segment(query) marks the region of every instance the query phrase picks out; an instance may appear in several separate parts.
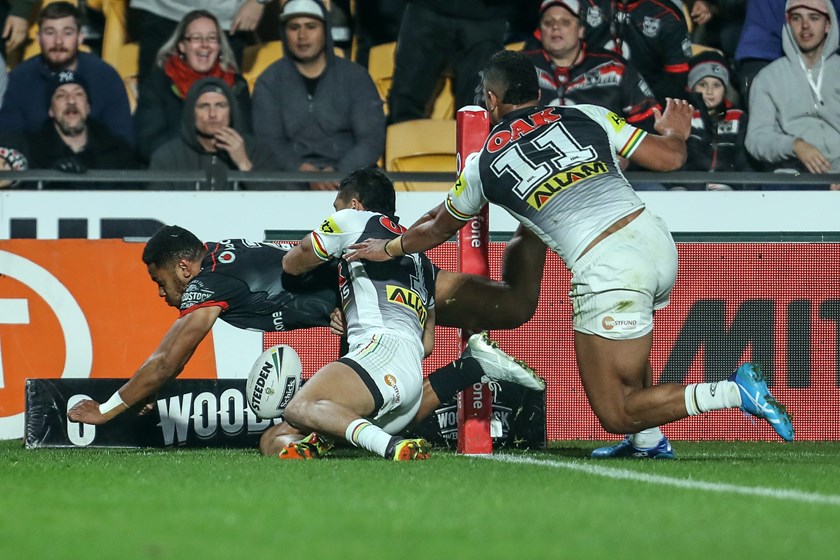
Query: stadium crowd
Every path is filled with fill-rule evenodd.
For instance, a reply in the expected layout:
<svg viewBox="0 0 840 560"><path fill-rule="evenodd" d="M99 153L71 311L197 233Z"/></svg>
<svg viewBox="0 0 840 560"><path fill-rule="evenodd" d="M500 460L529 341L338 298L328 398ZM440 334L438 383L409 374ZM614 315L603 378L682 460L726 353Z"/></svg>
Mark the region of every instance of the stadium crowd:
<svg viewBox="0 0 840 560"><path fill-rule="evenodd" d="M309 182L229 182L228 188L335 190L338 184L318 172L346 173L365 167L387 167L386 139L391 125L419 119L453 119L455 110L473 103L480 70L494 53L504 49L523 50L534 62L544 105L601 104L633 124L652 133L653 114L671 98L687 99L695 108L686 171L710 172L706 185L634 184L640 190L840 189L838 184L746 185L716 182L712 173L762 171L823 174L840 172L840 81L836 16L840 0L399 0L355 2L348 0L228 0L217 2L211 14L198 0L174 3L157 0L0 0L0 169L48 169L80 174L90 169L210 170L311 172ZM126 185L122 187L195 189L197 185L185 182ZM91 182L51 182L43 188L103 188ZM208 92L207 80L214 80L216 103L198 103ZM377 51L388 46L385 73L376 66ZM20 182L14 188L33 188L38 183Z"/></svg>

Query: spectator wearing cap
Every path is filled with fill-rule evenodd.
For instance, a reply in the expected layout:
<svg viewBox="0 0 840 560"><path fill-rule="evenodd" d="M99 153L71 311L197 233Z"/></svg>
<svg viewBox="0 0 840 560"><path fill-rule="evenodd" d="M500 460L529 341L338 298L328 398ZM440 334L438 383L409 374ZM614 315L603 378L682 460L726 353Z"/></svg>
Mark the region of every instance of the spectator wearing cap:
<svg viewBox="0 0 840 560"><path fill-rule="evenodd" d="M745 112L735 107L725 96L730 86L730 72L724 56L716 51L706 51L693 57L690 61L690 69L688 78L689 86L695 97L692 101L695 110L692 121L692 131L687 143L687 160L683 170L717 172L750 171L750 167L745 147L745 139L747 127L747 116ZM684 188L687 190L732 190L741 186L716 183L710 183L706 185L691 185Z"/></svg>
<svg viewBox="0 0 840 560"><path fill-rule="evenodd" d="M503 49L508 19L517 3L509 0L409 0L403 15L397 41L393 81L388 97L389 121L393 123L429 117L439 79L446 70L450 70L453 78L453 93L456 110L466 105L472 105L479 82L479 73L493 54Z"/></svg>
<svg viewBox="0 0 840 560"><path fill-rule="evenodd" d="M177 136L185 96L194 83L204 77L220 77L232 88L242 115L244 130L250 133L250 96L245 79L241 76L231 48L219 22L213 14L205 10L195 10L186 14L176 27L173 33L159 50L154 66L139 86L138 105L134 116L137 132L137 144L139 155L148 162L153 152L167 141Z"/></svg>
<svg viewBox="0 0 840 560"><path fill-rule="evenodd" d="M758 73L750 91L750 118L746 140L747 150L771 170L786 172L805 172L820 174L840 172L840 90L837 86L837 78L840 74L840 56L837 52L838 44L837 17L833 5L825 0L788 0L786 7L787 20L783 32L783 47L785 56L774 61ZM826 188L812 185L796 185L800 188ZM840 189L839 185L832 185L832 189Z"/></svg>
<svg viewBox="0 0 840 560"><path fill-rule="evenodd" d="M584 27L579 18L580 10L580 0L545 0L540 7L539 33L541 49L525 52L534 62L539 80L541 103L549 105L565 105L594 104L602 106L623 117L634 126L653 132L654 108L660 107L647 84L639 74L634 65L612 52L599 49L589 49L583 38Z"/></svg>
<svg viewBox="0 0 840 560"><path fill-rule="evenodd" d="M49 119L38 132L26 135L22 151L29 163L29 169L51 169L71 173L83 173L90 169L107 170L135 169L139 167L132 148L127 142L111 133L108 129L90 117L91 109L86 82L79 75L69 71L63 71L56 76L51 85L47 111ZM114 189L135 188L132 184L120 183L54 181L45 183L43 188L58 189ZM25 182L24 186L35 186Z"/></svg>
<svg viewBox="0 0 840 560"><path fill-rule="evenodd" d="M274 171L278 169L270 147L241 130L242 120L235 97L230 87L223 79L210 77L197 80L190 89L184 102L179 136L167 142L152 154L150 170L167 171L200 170L212 172L214 166L220 165L231 171ZM263 190L284 188L283 184L255 182L227 182L232 189ZM166 183L150 183L148 188L165 190L190 189L195 187L186 183L170 182Z"/></svg>
<svg viewBox="0 0 840 560"><path fill-rule="evenodd" d="M317 0L287 0L281 14L281 35L285 56L269 66L258 78L252 96L254 132L270 146L279 165L286 171L335 171L346 172L375 165L383 152L385 140L385 119L381 100L370 76L362 66L334 55L330 26L323 4ZM314 181L296 187L315 190L336 190L338 183L331 181Z"/></svg>
<svg viewBox="0 0 840 560"><path fill-rule="evenodd" d="M785 26L787 0L748 0L741 33L738 42L734 57L740 83L738 87L743 98L748 101L750 87L757 73L771 62L783 56L782 36ZM836 14L840 8L840 0L831 0Z"/></svg>
<svg viewBox="0 0 840 560"><path fill-rule="evenodd" d="M0 111L0 131L29 133L39 131L49 118L47 110L50 104L51 84L58 73L69 70L81 77L88 85L91 117L103 125L114 135L133 145L134 141L134 131L126 89L121 78L113 68L94 55L78 51L84 37L80 34L80 18L77 8L68 2L55 2L47 5L40 11L38 37L41 53L17 65L9 75L9 82Z"/></svg>

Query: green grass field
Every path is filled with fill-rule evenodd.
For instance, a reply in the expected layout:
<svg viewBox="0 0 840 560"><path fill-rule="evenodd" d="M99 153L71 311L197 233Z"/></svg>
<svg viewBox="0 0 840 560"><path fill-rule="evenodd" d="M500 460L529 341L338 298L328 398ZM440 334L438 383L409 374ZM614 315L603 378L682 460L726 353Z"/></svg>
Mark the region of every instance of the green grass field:
<svg viewBox="0 0 840 560"><path fill-rule="evenodd" d="M437 450L428 462L391 463L355 450L341 449L322 461L281 462L249 450L23 450L20 441L0 442L0 559L247 559L256 558L426 559L659 558L721 560L725 558L837 558L840 553L840 443L675 442L678 461L592 461L585 458L597 442L561 442L544 452L502 452L490 458L465 457Z"/></svg>

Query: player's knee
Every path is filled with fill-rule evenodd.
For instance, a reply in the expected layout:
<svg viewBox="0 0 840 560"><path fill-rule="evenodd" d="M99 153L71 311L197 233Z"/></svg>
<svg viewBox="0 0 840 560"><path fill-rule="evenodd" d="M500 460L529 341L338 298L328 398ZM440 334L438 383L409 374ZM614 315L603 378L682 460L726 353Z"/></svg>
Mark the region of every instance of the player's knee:
<svg viewBox="0 0 840 560"><path fill-rule="evenodd" d="M530 320L534 315L536 311L538 302L538 294L534 295L521 296L517 298L517 304L510 314L511 321L514 323L510 328L514 328L520 326Z"/></svg>
<svg viewBox="0 0 840 560"><path fill-rule="evenodd" d="M599 411L596 415L602 428L608 433L621 435L635 432L634 423L630 418L621 411Z"/></svg>
<svg viewBox="0 0 840 560"><path fill-rule="evenodd" d="M302 399L296 399L294 397L284 411L284 420L293 426L300 426L305 423L306 411L308 408L308 402Z"/></svg>

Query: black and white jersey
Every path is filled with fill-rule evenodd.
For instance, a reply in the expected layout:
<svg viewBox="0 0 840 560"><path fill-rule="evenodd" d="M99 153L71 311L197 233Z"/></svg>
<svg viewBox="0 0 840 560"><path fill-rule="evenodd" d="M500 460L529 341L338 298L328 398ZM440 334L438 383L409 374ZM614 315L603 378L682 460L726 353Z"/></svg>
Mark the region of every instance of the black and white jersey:
<svg viewBox="0 0 840 560"><path fill-rule="evenodd" d="M339 288L347 324L348 341L351 348L369 341L374 334L389 333L416 341L422 357L422 336L428 315L434 306L435 268L424 254L412 254L384 262L358 261L349 262L342 260L339 265ZM372 212L346 209L331 214L311 236L314 252L323 260L342 257L347 247L369 238L390 240L406 230L387 216Z"/></svg>
<svg viewBox="0 0 840 560"><path fill-rule="evenodd" d="M187 286L183 295L180 308L181 317L200 307L219 306L222 310L219 318L234 326L245 329L270 332L329 325L329 315L339 304L335 270L328 266L320 267L303 276L297 277L284 273L282 263L291 246L234 239L206 243L208 252L202 262L202 269Z"/></svg>
<svg viewBox="0 0 840 560"><path fill-rule="evenodd" d="M491 132L482 150L468 158L461 175L447 196L445 206L451 215L461 220L467 220L476 215L487 201L500 205L535 233L571 267L592 240L614 222L644 206L621 172L616 156L630 157L647 134L611 111L594 105L579 105L572 107L529 107L509 113Z"/></svg>

